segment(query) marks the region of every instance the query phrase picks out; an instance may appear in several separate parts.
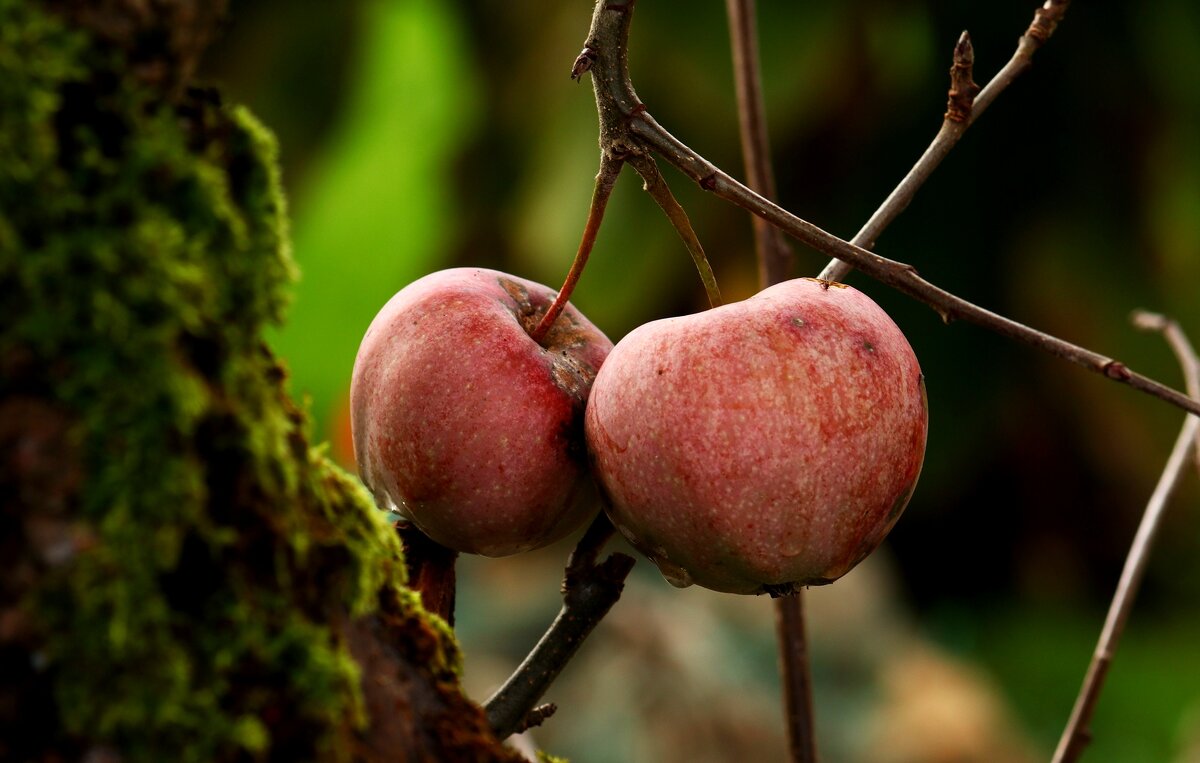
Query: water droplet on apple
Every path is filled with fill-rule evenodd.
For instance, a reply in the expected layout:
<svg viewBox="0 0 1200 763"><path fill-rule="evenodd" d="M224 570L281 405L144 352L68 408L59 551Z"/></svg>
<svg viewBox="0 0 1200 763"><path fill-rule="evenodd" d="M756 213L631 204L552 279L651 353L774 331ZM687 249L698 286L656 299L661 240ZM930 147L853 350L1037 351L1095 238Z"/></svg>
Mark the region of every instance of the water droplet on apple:
<svg viewBox="0 0 1200 763"><path fill-rule="evenodd" d="M387 489L373 492L377 505L384 509L391 514L394 514L405 520L412 521L411 513L406 508L402 499L396 500Z"/></svg>
<svg viewBox="0 0 1200 763"><path fill-rule="evenodd" d="M681 567L663 559L653 559L658 567L661 574L668 583L677 588L685 588L691 586L693 583L691 576L686 570Z"/></svg>

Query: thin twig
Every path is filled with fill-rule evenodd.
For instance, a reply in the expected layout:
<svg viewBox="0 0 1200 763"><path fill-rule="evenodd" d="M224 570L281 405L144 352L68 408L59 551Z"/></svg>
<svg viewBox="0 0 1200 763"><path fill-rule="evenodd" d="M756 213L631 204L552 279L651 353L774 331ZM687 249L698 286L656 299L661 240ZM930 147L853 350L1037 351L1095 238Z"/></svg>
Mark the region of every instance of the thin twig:
<svg viewBox="0 0 1200 763"><path fill-rule="evenodd" d="M628 161L644 180L644 188L659 205L678 233L692 257L705 289L710 307L716 307L722 304L722 298L713 272L700 242L683 207L676 200L652 156L645 154L629 156Z"/></svg>
<svg viewBox="0 0 1200 763"><path fill-rule="evenodd" d="M595 92L600 120L601 144L626 155L654 151L712 193L760 216L795 238L820 251L846 261L868 275L932 307L947 322L958 318L1058 356L1192 413L1200 415L1200 402L1156 381L1132 371L1121 362L1030 327L976 305L922 279L911 265L891 260L843 240L798 217L741 184L667 132L645 109L628 78L626 51L634 0L601 0L597 3L585 48ZM1040 29L1049 23L1035 24Z"/></svg>
<svg viewBox="0 0 1200 763"><path fill-rule="evenodd" d="M871 250L881 234L911 202L916 193L960 139L967 129L1016 78L1031 66L1033 55L1051 36L1067 10L1070 0L1049 0L1035 12L1034 20L1020 39L1014 55L980 92L972 78L973 52L968 34L964 31L954 51L948 109L939 132L916 164L851 241L854 245ZM819 277L823 280L839 281L844 279L853 268L850 264L835 258L825 268Z"/></svg>
<svg viewBox="0 0 1200 763"><path fill-rule="evenodd" d="M776 199L776 188L770 160L770 144L762 90L755 5L754 0L726 0L743 159L748 186L767 198ZM791 275L792 253L780 231L757 216L751 216L755 239L760 284L768 285L785 280Z"/></svg>
<svg viewBox="0 0 1200 763"><path fill-rule="evenodd" d="M770 161L769 136L764 99L762 94L754 0L726 0L738 107L740 138L748 186L769 199L776 197L775 183ZM810 661L807 646L802 590L797 590L775 598L778 640L781 664L786 726L791 760L795 763L816 763L817 757ZM759 217L753 216L760 289L785 280L790 275L791 253L778 230Z"/></svg>
<svg viewBox="0 0 1200 763"><path fill-rule="evenodd" d="M537 703L597 624L620 597L626 579L635 562L629 555L614 552L602 562L596 563L600 551L615 531L605 514L601 513L591 525L569 558L563 583L563 607L546 632L526 658L507 681L484 705L489 724L499 739L506 738L527 722Z"/></svg>
<svg viewBox="0 0 1200 763"><path fill-rule="evenodd" d="M1200 400L1200 359L1190 342L1178 323L1159 314L1143 311L1135 311L1132 317L1134 324L1141 329L1162 332L1181 363L1185 380L1185 388L1192 397ZM1200 442L1198 442L1195 454L1196 468L1200 472Z"/></svg>
<svg viewBox="0 0 1200 763"><path fill-rule="evenodd" d="M602 152L600 168L595 179L595 186L582 238L574 260L562 287L548 310L530 336L536 342L540 343L550 328L566 306L591 253L613 188L623 166L623 161L610 155L606 152Z"/></svg>
<svg viewBox="0 0 1200 763"><path fill-rule="evenodd" d="M972 76L974 53L968 33L964 31L955 47L951 72L951 83L946 114L942 126L937 135L920 159L850 242L865 249L872 249L880 235L910 203L916 193L957 143L970 123L975 94L978 90ZM853 268L847 262L834 258L822 271L818 278L829 281L843 281Z"/></svg>
<svg viewBox="0 0 1200 763"><path fill-rule="evenodd" d="M810 663L806 634L803 598L803 591L798 589L775 598L777 622L777 637L779 641L786 720L791 758L796 763L816 763L817 756Z"/></svg>
<svg viewBox="0 0 1200 763"><path fill-rule="evenodd" d="M1130 549L1100 636L1079 694L1053 759L1054 763L1071 763L1080 757L1091 738L1089 726L1097 700L1134 603L1164 511L1181 481L1189 454L1197 445L1197 435L1200 430L1200 417L1188 415L1157 485L1147 505ZM1159 315L1137 312L1133 320L1140 329L1161 331L1176 354L1188 380L1189 393L1200 401L1200 359L1177 324Z"/></svg>

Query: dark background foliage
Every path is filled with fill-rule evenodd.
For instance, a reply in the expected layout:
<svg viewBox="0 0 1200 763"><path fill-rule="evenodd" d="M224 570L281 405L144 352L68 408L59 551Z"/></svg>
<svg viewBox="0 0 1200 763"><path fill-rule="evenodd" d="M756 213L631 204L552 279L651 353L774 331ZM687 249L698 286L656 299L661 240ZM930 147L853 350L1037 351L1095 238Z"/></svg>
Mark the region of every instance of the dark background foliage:
<svg viewBox="0 0 1200 763"><path fill-rule="evenodd" d="M303 274L287 328L274 338L333 453L349 461L345 400L355 348L372 315L395 290L426 272L453 265L490 265L557 286L578 243L598 157L591 87L567 79L590 19L590 2L371 0L331 4L236 0L222 41L206 56L203 73L278 131L293 208L295 250ZM1132 533L1182 418L1177 410L968 325L943 326L935 313L860 276L853 276L905 329L927 374L932 422L924 476L862 596L927 644L985 679L996 702L1013 710L1015 733L1045 752L1064 723ZM1180 374L1164 344L1129 327L1128 312L1138 306L1174 315L1200 340L1200 11L1192 0L1158 0L1142 4L1077 3L1029 72L982 118L877 246L883 254L915 264L926 278L978 303L1121 360L1178 386ZM987 3L859 0L761 4L762 55L775 165L782 205L833 232L849 238L923 150L941 122L951 47L962 28L972 32L981 84L1007 60L1036 5L1026 0ZM614 710L639 668L631 660L600 661L604 642L569 671L559 697L571 699L538 739L581 760L625 760L687 748L677 729L730 719L709 754L780 734L772 702L776 684L768 602L669 590L645 563L600 636L630 647L663 620L667 657L647 646L647 654L702 672L715 698L699 711L664 687L661 704ZM1099 710L1094 760L1171 759L1200 734L1199 542L1196 479L1191 479L1170 511L1133 621ZM731 173L742 175L723 3L717 1L643 0L634 23L630 68L639 93L661 124ZM703 309L703 292L681 244L634 178L623 177L574 302L615 340L648 319ZM482 694L511 666L555 610L562 545L520 560L466 560L460 617L470 683ZM826 626L815 613L818 718L824 745L846 757L866 754L865 731L886 715L886 655L867 660L837 651L843 638L872 653L876 625ZM751 230L745 215L668 171L731 300L754 291ZM763 701L751 713L719 700L732 685ZM853 599L861 585L852 577L813 599ZM796 275L815 275L825 259L798 248Z"/></svg>

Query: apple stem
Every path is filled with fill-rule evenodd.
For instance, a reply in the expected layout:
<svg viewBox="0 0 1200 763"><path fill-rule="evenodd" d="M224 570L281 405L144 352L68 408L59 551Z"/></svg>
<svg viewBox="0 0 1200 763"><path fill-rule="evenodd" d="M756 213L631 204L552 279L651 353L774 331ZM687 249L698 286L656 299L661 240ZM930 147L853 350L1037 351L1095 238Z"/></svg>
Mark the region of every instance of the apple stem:
<svg viewBox="0 0 1200 763"><path fill-rule="evenodd" d="M531 334L531 338L537 343L541 344L549 330L566 306L584 269L595 242L612 190L624 164L624 160L612 156L606 152L602 152L600 168L596 176L595 186L582 238L574 260L562 286L549 308Z"/></svg>
<svg viewBox="0 0 1200 763"><path fill-rule="evenodd" d="M568 558L563 584L563 605L558 615L527 657L500 689L483 704L490 727L499 739L504 739L521 728L524 723L537 720L537 703L594 628L620 597L625 581L635 562L631 556L615 552L597 564L598 555L615 531L605 512L600 512Z"/></svg>
<svg viewBox="0 0 1200 763"><path fill-rule="evenodd" d="M630 155L628 161L644 180L644 188L659 205L677 231L692 257L705 289L710 307L716 307L722 305L722 298L712 269L701 244L684 209L675 198L652 156L648 154Z"/></svg>
<svg viewBox="0 0 1200 763"><path fill-rule="evenodd" d="M408 579L408 586L419 594L425 610L440 617L453 628L456 593L456 563L458 552L443 546L432 540L413 524L406 521L398 521L395 525L404 547L404 558Z"/></svg>

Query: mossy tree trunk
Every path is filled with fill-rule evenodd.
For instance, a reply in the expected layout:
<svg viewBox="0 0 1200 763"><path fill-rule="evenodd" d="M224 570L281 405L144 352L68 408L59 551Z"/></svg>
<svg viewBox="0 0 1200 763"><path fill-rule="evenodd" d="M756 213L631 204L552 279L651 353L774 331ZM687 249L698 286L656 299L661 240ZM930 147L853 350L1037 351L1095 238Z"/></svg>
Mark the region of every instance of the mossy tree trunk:
<svg viewBox="0 0 1200 763"><path fill-rule="evenodd" d="M272 138L249 114L187 84L196 58L213 31L220 3L161 0L50 1L0 0L0 560L0 760L514 760L489 733L480 711L459 691L457 649L447 629L407 590L400 544L361 488L308 443L304 419L285 392L285 369L262 342L263 328L281 319L293 273Z"/></svg>

